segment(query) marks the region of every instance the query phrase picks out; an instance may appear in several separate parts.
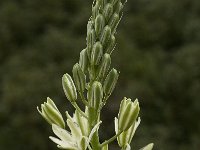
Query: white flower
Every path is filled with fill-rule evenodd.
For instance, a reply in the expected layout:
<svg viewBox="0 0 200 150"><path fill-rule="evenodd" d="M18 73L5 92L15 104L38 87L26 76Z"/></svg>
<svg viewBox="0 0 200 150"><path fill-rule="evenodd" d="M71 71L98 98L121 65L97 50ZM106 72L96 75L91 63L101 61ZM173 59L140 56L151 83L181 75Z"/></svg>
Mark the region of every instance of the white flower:
<svg viewBox="0 0 200 150"><path fill-rule="evenodd" d="M52 125L52 129L54 133L58 138L53 137L51 136L49 137L52 141L56 143L58 148L68 150L86 150L93 135L96 130L98 130L98 128L101 122L97 123L94 127L90 133L90 135L88 135L87 130L87 119L86 121L84 117L81 116L80 117L78 112L77 112L73 115L73 119L67 112L67 124L69 127L71 132L69 132L66 130L54 124ZM84 123L85 131L82 130L81 127Z"/></svg>

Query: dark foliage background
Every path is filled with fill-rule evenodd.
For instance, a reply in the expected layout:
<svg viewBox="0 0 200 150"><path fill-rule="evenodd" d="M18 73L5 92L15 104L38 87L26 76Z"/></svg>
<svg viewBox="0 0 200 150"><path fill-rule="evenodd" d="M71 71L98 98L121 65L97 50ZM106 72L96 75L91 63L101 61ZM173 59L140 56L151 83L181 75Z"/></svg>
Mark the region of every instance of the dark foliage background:
<svg viewBox="0 0 200 150"><path fill-rule="evenodd" d="M120 102L124 96L134 98L139 98L141 107L141 112L142 122L140 127L137 132L132 145L135 150L150 142L155 142L155 150L198 150L200 146L200 43L200 0L129 0L125 8L123 19L118 29L117 39L118 43L117 48L113 54L113 66L121 71L119 82L115 91L108 104L103 111L103 118L104 123L101 129L101 134L102 140L111 136L114 131L113 117L117 115ZM78 61L79 53L85 46L86 40L86 26L91 10L91 6L92 0L1 0L0 3L0 150L52 150L57 148L48 138L49 135L53 135L51 128L38 114L36 107L45 101L48 95L52 98L64 114L64 110L73 110L63 93L61 83L61 78L64 73L70 72L74 63ZM112 145L111 149L116 149L116 145Z"/></svg>

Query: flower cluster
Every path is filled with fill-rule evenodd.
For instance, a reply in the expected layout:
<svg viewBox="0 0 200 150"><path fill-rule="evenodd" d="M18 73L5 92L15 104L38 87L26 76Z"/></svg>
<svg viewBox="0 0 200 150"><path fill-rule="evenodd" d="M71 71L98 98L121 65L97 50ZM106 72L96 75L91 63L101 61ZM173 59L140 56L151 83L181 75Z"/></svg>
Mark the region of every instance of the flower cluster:
<svg viewBox="0 0 200 150"><path fill-rule="evenodd" d="M72 72L72 76L67 73L62 76L62 84L65 95L75 109L75 112L72 118L66 111L66 118L67 116L66 124L60 112L54 103L50 98L47 98L47 102L41 105L41 111L38 107L39 112L48 123L52 125L52 130L57 137L50 137L50 139L58 145L58 148L69 150L84 150L88 149L93 150L108 150L108 146L113 140L117 139L119 145L122 150L131 148L130 144L136 130L140 123L140 118L138 118L140 109L138 100L136 99L133 103L130 99L124 98L121 103L118 118L115 118L115 135L102 143L100 143L98 131L101 121L100 115L103 107L115 88L119 75L118 71L114 68L110 69L111 63L111 56L116 44L115 35L117 27L121 19L122 14L122 10L126 1L124 3L120 0L95 0L92 6L92 14L87 25L87 41L86 48L81 51L79 61L73 67ZM150 144L143 148L143 150L151 150L154 145ZM80 101L85 105L85 109L83 111L79 106ZM66 125L69 126L70 132L65 129Z"/></svg>

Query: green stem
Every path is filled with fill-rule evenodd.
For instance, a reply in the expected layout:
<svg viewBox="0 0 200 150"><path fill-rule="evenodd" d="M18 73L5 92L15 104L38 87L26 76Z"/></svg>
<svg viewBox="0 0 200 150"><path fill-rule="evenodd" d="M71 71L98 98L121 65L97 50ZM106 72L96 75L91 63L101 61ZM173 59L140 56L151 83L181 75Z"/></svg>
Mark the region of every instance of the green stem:
<svg viewBox="0 0 200 150"><path fill-rule="evenodd" d="M90 132L94 126L95 126L98 121L98 116L97 118L98 114L96 112L95 108L91 107L89 107L89 117L88 119L90 127ZM93 149L96 150L100 150L100 145L99 140L98 131L96 131L93 136L91 140L91 144Z"/></svg>
<svg viewBox="0 0 200 150"><path fill-rule="evenodd" d="M91 144L94 150L100 150L101 149L99 141L98 132L96 131L93 136L91 142Z"/></svg>
<svg viewBox="0 0 200 150"><path fill-rule="evenodd" d="M107 140L100 145L101 148L106 145L110 143L116 139L123 131L121 131L119 132L108 140Z"/></svg>

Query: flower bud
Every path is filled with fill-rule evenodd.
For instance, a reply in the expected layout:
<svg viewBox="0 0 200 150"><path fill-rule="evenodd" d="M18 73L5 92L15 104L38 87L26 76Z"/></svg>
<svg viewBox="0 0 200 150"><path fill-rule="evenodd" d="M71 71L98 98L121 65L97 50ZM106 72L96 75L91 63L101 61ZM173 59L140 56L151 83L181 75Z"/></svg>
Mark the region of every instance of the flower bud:
<svg viewBox="0 0 200 150"><path fill-rule="evenodd" d="M120 0L111 0L112 5L114 5Z"/></svg>
<svg viewBox="0 0 200 150"><path fill-rule="evenodd" d="M80 53L80 55L79 64L82 69L84 73L86 73L88 68L89 63L88 60L87 49L83 49Z"/></svg>
<svg viewBox="0 0 200 150"><path fill-rule="evenodd" d="M109 43L106 48L106 53L111 54L115 46L115 37L116 36L112 35L110 41L109 39Z"/></svg>
<svg viewBox="0 0 200 150"><path fill-rule="evenodd" d="M107 22L108 22L110 18L113 13L113 5L109 3L107 4L106 5L104 9L103 14L103 15L105 18Z"/></svg>
<svg viewBox="0 0 200 150"><path fill-rule="evenodd" d="M107 0L96 0L99 1L101 9L103 10L106 4L107 4Z"/></svg>
<svg viewBox="0 0 200 150"><path fill-rule="evenodd" d="M76 63L73 68L72 73L73 71L73 76L75 83L76 86L78 91L82 93L84 92L86 83L86 77L81 68L79 64L77 63Z"/></svg>
<svg viewBox="0 0 200 150"><path fill-rule="evenodd" d="M115 9L114 9L117 14L119 14L123 8L123 4L119 1L115 4L115 8L114 6Z"/></svg>
<svg viewBox="0 0 200 150"><path fill-rule="evenodd" d="M41 104L41 112L37 106L38 111L48 123L52 125L53 124L55 124L61 127L62 128L66 127L65 126L65 123L61 114L56 106L53 101L49 98L47 98L47 102L46 102L43 104Z"/></svg>
<svg viewBox="0 0 200 150"><path fill-rule="evenodd" d="M77 98L76 88L72 79L70 75L66 73L66 74L63 75L62 79L62 83L65 94L69 101L71 101L71 102L76 100Z"/></svg>
<svg viewBox="0 0 200 150"><path fill-rule="evenodd" d="M141 120L139 117L138 120L133 123L129 129L123 132L118 136L117 140L120 147L128 147L126 146L130 145L131 142L136 130L138 127L141 121ZM117 135L118 132L118 120L119 119L115 118L115 131Z"/></svg>
<svg viewBox="0 0 200 150"><path fill-rule="evenodd" d="M95 40L95 33L94 29L91 29L88 34L87 37L87 49L88 57L90 60L93 44L94 46Z"/></svg>
<svg viewBox="0 0 200 150"><path fill-rule="evenodd" d="M88 35L92 28L93 24L94 23L90 20L89 19L87 26L87 35Z"/></svg>
<svg viewBox="0 0 200 150"><path fill-rule="evenodd" d="M105 25L105 20L103 15L100 14L96 17L95 22L95 27L96 35L99 36L99 35L102 31Z"/></svg>
<svg viewBox="0 0 200 150"><path fill-rule="evenodd" d="M111 35L111 28L107 25L104 29L102 35L101 36L101 40L100 40L103 46L105 47L110 39Z"/></svg>
<svg viewBox="0 0 200 150"><path fill-rule="evenodd" d="M99 13L99 10L100 6L98 1L97 1L95 6L92 7L92 18L95 19Z"/></svg>
<svg viewBox="0 0 200 150"><path fill-rule="evenodd" d="M105 53L102 59L101 64L102 65L99 65L98 73L98 77L99 79L103 79L108 71L110 67L111 62L111 58L109 54Z"/></svg>
<svg viewBox="0 0 200 150"><path fill-rule="evenodd" d="M119 74L118 74L117 70L113 68L109 73L106 78L104 82L104 86L103 87L105 95L109 95L108 96L111 94L115 87L118 79Z"/></svg>
<svg viewBox="0 0 200 150"><path fill-rule="evenodd" d="M98 109L100 104L102 101L103 95L103 91L102 86L100 82L95 81L90 88L88 92L88 97L89 103L91 107L95 108L96 111Z"/></svg>
<svg viewBox="0 0 200 150"><path fill-rule="evenodd" d="M119 15L116 13L114 13L111 18L109 22L109 25L112 31L112 33L114 33L116 29L119 22Z"/></svg>
<svg viewBox="0 0 200 150"><path fill-rule="evenodd" d="M133 102L129 99L124 98L121 103L119 112L118 116L119 120L118 121L118 125L119 131L124 131L128 130L131 126L132 125L133 125L136 120L137 117L139 113L140 107L139 109L139 104L137 99Z"/></svg>
<svg viewBox="0 0 200 150"><path fill-rule="evenodd" d="M100 42L96 42L94 45L93 50L92 48L91 60L91 64L94 65L98 65L103 54L103 48Z"/></svg>

